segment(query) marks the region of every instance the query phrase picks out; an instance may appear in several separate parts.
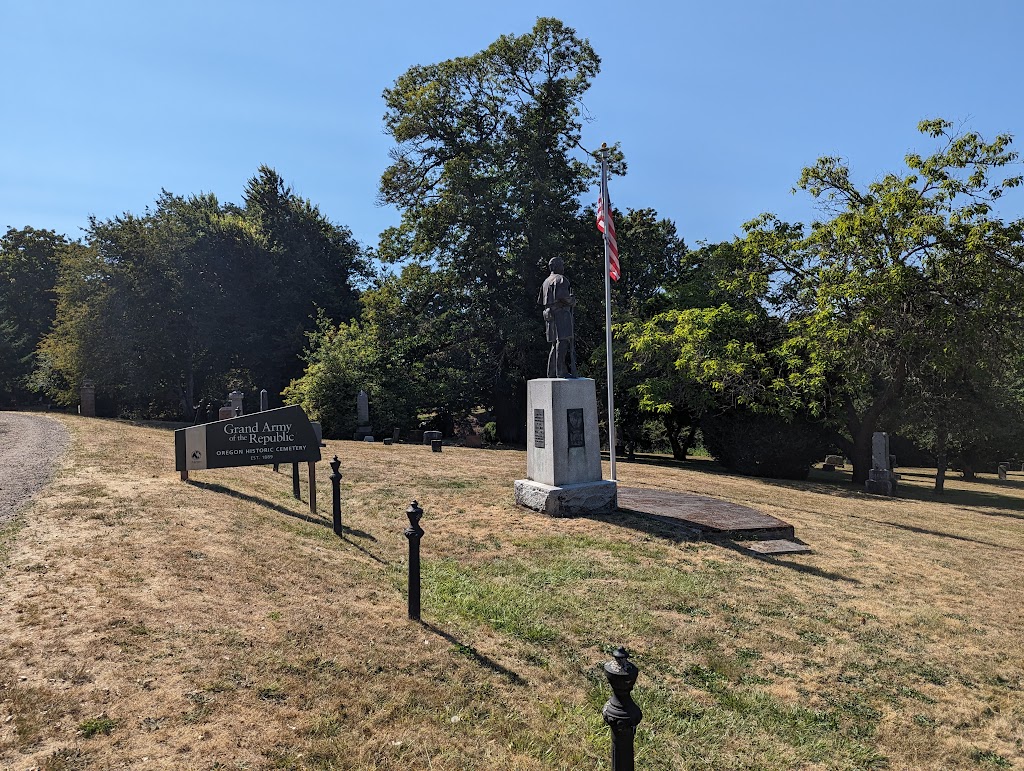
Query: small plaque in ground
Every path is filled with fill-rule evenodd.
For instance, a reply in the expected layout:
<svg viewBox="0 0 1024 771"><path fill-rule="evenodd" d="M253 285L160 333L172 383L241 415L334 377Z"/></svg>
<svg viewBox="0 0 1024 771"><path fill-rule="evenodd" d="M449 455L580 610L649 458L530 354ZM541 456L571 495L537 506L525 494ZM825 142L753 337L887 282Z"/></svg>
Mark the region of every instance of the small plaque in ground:
<svg viewBox="0 0 1024 771"><path fill-rule="evenodd" d="M785 539L773 539L771 540L747 542L744 545L748 550L760 554L771 555L801 553L811 553L810 547L805 544Z"/></svg>

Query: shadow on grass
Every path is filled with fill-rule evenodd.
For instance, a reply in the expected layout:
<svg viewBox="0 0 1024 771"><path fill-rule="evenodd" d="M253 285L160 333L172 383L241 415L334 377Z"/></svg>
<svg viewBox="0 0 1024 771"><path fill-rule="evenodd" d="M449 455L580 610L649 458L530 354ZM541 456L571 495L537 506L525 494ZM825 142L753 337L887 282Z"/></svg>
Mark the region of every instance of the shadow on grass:
<svg viewBox="0 0 1024 771"><path fill-rule="evenodd" d="M333 528L333 521L296 511L262 498L238 491L217 483L204 482L188 479L187 484L209 491L222 494L267 508L290 517L312 524L328 528ZM347 526L343 526L343 532L340 538L382 564L387 564L384 560L368 551L352 540L348 536L376 542L376 538L369 533Z"/></svg>
<svg viewBox="0 0 1024 771"><path fill-rule="evenodd" d="M1024 549L1004 545L992 542L924 528L882 520L873 520L880 524L884 524L896 528L916 533L946 538L988 546L1012 551L1024 553Z"/></svg>
<svg viewBox="0 0 1024 771"><path fill-rule="evenodd" d="M504 676L517 685L523 685L527 682L517 673L501 665L480 652L474 647L463 643L448 632L430 623L421 620L419 623L427 630L441 637L451 644L458 652L485 668L493 672Z"/></svg>
<svg viewBox="0 0 1024 771"><path fill-rule="evenodd" d="M701 530L683 520L621 507L611 514L589 514L582 517L592 520L620 526L639 531L671 541L676 544L684 542L697 542L703 540Z"/></svg>
<svg viewBox="0 0 1024 771"><path fill-rule="evenodd" d="M388 565L391 564L379 556L371 552L364 547L347 537L350 534L376 542L376 539L371 535L355 529L343 526L343 530L340 538L357 550L361 552L375 561L382 565Z"/></svg>
<svg viewBox="0 0 1024 771"><path fill-rule="evenodd" d="M982 489L963 490L959 489L948 489L941 494L936 494L933 489L904 485L897 488L897 497L939 504L947 504L963 507L970 507L972 512L983 516L1004 517L1015 519L1024 519L1024 499ZM999 481L988 483L982 482L973 484L1011 486L1017 489L1024 489L1024 482ZM979 509L1002 509L1010 511L987 511Z"/></svg>
<svg viewBox="0 0 1024 771"><path fill-rule="evenodd" d="M965 490L947 490L938 496L929 488L905 485L899 488L897 497L934 503L977 508L1001 509L1023 513L1020 515L1006 512L978 511L982 515L1024 519L1024 498L998 492L999 488L1024 491L1024 479L1001 480L980 477L969 483L977 489ZM792 480L755 478L767 485L796 491L847 498L875 499L858 484L853 483L851 471L840 470L829 472L814 467L807 480ZM756 479L728 471L711 459L689 458L685 461L675 460L668 456L650 455L637 455L635 460L622 462L687 469L715 476ZM934 480L934 472L895 469L901 476L930 480ZM607 452L601 454L607 460Z"/></svg>
<svg viewBox="0 0 1024 771"><path fill-rule="evenodd" d="M706 536L684 520L627 509L620 508L615 514L605 515L590 515L586 518L626 527L678 543L687 542L704 542L728 549L747 557L790 569L797 572L826 579L860 585L860 580L840 573L824 570L814 566L788 560L781 556L765 555L750 551L738 543L729 539Z"/></svg>
<svg viewBox="0 0 1024 771"><path fill-rule="evenodd" d="M835 581L840 581L857 585L862 583L859 579L835 572L822 569L815 566L791 561L780 555L761 554L745 548L738 542L723 540L715 540L716 544L748 557L774 565L785 567L799 573Z"/></svg>

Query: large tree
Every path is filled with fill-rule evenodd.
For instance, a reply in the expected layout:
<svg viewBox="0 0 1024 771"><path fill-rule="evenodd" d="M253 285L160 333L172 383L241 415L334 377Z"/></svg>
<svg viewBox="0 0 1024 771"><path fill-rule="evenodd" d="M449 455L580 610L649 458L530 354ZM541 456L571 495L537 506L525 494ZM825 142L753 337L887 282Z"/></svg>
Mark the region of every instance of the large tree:
<svg viewBox="0 0 1024 771"><path fill-rule="evenodd" d="M28 379L34 367L36 348L54 320L56 300L54 292L61 253L73 247L65 237L52 231L26 227L21 229L9 228L0 239L0 405L24 402L33 394Z"/></svg>
<svg viewBox="0 0 1024 771"><path fill-rule="evenodd" d="M770 275L774 289L769 298L775 311L788 322L792 341L806 351L808 364L806 384L814 385L820 403L836 405L843 428L838 439L854 463L854 480L863 482L871 466L871 438L883 414L904 398L915 398L906 388L913 380L956 368L943 364L950 349L982 353L994 344L1007 344L1020 333L1024 295L1021 221L1007 223L994 214L993 206L1006 190L1020 185L1021 177L1003 171L1018 158L1007 134L988 141L975 132L955 133L945 120L922 121L919 130L940 144L932 155L908 154L906 173L890 173L863 187L854 182L848 166L838 158L825 157L803 171L797 186L818 200L825 217L811 224L809 232L766 215L748 224L744 247L752 272Z"/></svg>
<svg viewBox="0 0 1024 771"><path fill-rule="evenodd" d="M391 153L393 162L381 179L381 200L402 209L402 224L382 236L381 257L395 261L420 261L450 275L448 300L460 307L466 331L474 340L453 340L454 344L481 348L485 354L468 364L475 372L470 381L486 383L485 391L474 395L481 404L494 408L500 437L506 441L522 441L525 428L525 381L544 372L545 345L536 299L548 259L556 255L566 257L570 278L583 267L573 262L573 250L580 242L580 196L594 177L587 157L579 152L581 99L599 69L599 59L587 41L556 19L542 18L527 35L504 35L480 53L408 70L385 93L385 128L397 142Z"/></svg>
<svg viewBox="0 0 1024 771"><path fill-rule="evenodd" d="M358 311L355 286L363 271L362 253L348 231L327 221L310 202L298 198L273 170L263 166L246 187L245 207L221 203L212 195L183 197L164 192L153 207L141 216L128 213L108 220L91 219L87 249L62 261L58 289L58 312L53 332L43 341L38 379L59 401L75 403L79 381L87 377L97 381L98 395L116 412L152 416L190 416L201 397L221 398L234 385L250 391L265 388L275 395L302 369L300 354L320 308L343 321Z"/></svg>

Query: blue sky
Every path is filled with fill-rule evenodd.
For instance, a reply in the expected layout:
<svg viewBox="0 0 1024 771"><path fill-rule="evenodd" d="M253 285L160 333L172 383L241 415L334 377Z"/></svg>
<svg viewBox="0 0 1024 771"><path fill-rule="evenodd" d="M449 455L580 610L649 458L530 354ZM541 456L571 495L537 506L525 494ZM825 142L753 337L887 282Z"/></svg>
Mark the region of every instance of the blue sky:
<svg viewBox="0 0 1024 771"><path fill-rule="evenodd" d="M240 201L243 186L261 164L268 164L334 221L348 226L363 244L374 247L381 229L398 222L398 212L375 205L377 185L392 143L382 130L382 91L410 66L477 52L503 33L525 33L539 16L556 16L588 38L602 59L602 70L584 101L591 118L582 135L586 147L621 141L630 173L611 182L611 198L618 208L652 207L675 221L688 244L729 238L761 210L808 222L814 213L805 195L789 193L802 168L824 153L845 156L862 182L899 167L906 151L931 146L914 129L922 117L943 116L987 135L1024 131L1022 5L1009 0L809 2L445 2L164 2L0 0L0 226L52 228L78 238L90 214L106 219L126 211L140 213L164 188L179 194L213 192L223 201ZM1005 214L1020 217L1022 206L1013 198Z"/></svg>

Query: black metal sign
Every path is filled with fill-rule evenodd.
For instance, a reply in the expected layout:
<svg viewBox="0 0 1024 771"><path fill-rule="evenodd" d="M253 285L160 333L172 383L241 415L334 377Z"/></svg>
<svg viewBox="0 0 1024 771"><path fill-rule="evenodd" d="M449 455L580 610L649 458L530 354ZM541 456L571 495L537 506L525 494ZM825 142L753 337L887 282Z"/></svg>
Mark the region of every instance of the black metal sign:
<svg viewBox="0 0 1024 771"><path fill-rule="evenodd" d="M584 410L580 408L567 409L568 448L585 447L584 417Z"/></svg>
<svg viewBox="0 0 1024 771"><path fill-rule="evenodd" d="M254 465L314 462L321 459L318 439L310 422L300 406L285 407L181 429L175 431L175 448L176 470L183 472L197 470Z"/></svg>

